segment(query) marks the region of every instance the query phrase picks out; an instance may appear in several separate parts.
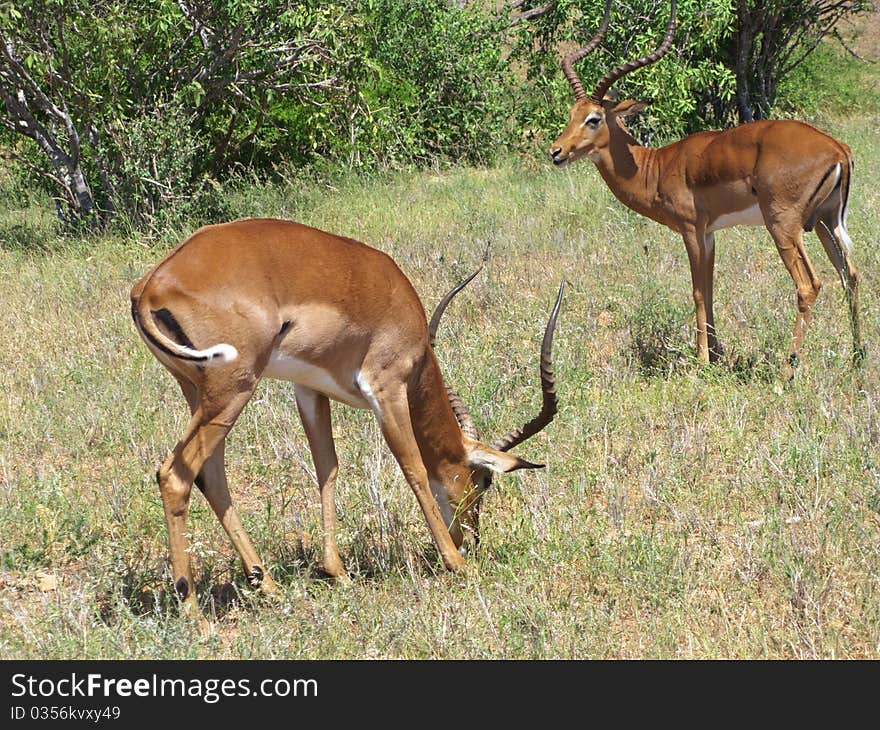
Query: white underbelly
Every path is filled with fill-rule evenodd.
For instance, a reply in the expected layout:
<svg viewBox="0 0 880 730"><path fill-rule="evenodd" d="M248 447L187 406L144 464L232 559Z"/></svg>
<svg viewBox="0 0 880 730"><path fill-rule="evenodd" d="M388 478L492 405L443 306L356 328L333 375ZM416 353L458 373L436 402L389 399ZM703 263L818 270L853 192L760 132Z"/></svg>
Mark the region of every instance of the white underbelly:
<svg viewBox="0 0 880 730"><path fill-rule="evenodd" d="M719 216L707 226L707 232L713 232L722 229L737 226L761 226L765 225L758 203L753 206L733 213L726 214Z"/></svg>
<svg viewBox="0 0 880 730"><path fill-rule="evenodd" d="M329 371L302 360L275 352L271 357L262 375L269 378L290 381L307 387L332 399L357 408L370 409L371 405L354 384L347 388L339 384Z"/></svg>

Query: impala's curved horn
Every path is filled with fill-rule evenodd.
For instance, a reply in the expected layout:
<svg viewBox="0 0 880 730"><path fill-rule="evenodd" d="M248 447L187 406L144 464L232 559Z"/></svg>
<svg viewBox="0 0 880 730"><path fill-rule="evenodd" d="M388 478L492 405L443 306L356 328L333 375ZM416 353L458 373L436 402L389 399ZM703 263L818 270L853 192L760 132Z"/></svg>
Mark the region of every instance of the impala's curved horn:
<svg viewBox="0 0 880 730"><path fill-rule="evenodd" d="M482 271L483 264L475 272L457 284L440 300L433 313L428 327L429 341L432 349L434 349L437 330L442 316L451 300L472 280ZM478 439L478 432L466 406L460 398L450 387L446 384L447 397L462 431L466 436L472 439ZM488 245L484 257L484 263L488 255Z"/></svg>
<svg viewBox="0 0 880 730"><path fill-rule="evenodd" d="M457 394L446 384L447 396L451 407L461 428L463 434L471 439L478 440L478 432L473 420L467 408Z"/></svg>
<svg viewBox="0 0 880 730"><path fill-rule="evenodd" d="M671 12L664 39L660 45L653 53L620 65L608 72L598 83L590 96L590 100L600 106L603 99L611 85L624 76L640 68L653 64L665 55L671 46L675 28L676 0L671 0Z"/></svg>
<svg viewBox="0 0 880 730"><path fill-rule="evenodd" d="M586 99L586 94L578 74L574 71L573 64L583 58L596 49L601 42L609 23L612 0L607 0L605 8L604 16L597 33L586 46L565 56L562 62L562 68L566 78L572 87L577 101Z"/></svg>
<svg viewBox="0 0 880 730"><path fill-rule="evenodd" d="M555 328L563 297L565 286L564 279L560 285L557 298L553 309L545 329L541 350L540 361L540 372L543 401L540 413L533 419L520 428L514 429L492 443L492 448L504 452L508 451L544 429L553 419L558 409L558 403L552 366L552 345Z"/></svg>
<svg viewBox="0 0 880 730"><path fill-rule="evenodd" d="M463 289L482 271L483 265L481 265L476 271L457 284L448 292L444 296L437 305L431 317L428 327L430 345L433 349L435 345L436 333L441 319L448 305L455 296Z"/></svg>

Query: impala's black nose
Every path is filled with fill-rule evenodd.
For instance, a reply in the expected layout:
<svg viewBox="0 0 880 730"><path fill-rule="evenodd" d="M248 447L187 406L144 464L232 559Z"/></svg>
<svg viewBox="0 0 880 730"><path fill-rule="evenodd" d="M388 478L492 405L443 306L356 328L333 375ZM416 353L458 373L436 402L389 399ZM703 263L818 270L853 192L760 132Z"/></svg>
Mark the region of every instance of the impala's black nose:
<svg viewBox="0 0 880 730"><path fill-rule="evenodd" d="M568 156L562 156L562 147L559 147L551 149L550 154L552 161L556 166L560 166L566 163L568 159Z"/></svg>

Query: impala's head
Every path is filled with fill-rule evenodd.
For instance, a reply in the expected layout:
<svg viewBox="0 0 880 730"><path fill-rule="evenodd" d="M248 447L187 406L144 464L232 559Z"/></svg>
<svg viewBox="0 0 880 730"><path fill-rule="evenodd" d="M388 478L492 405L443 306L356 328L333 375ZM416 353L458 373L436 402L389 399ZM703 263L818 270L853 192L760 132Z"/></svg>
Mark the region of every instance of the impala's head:
<svg viewBox="0 0 880 730"><path fill-rule="evenodd" d="M431 484L436 495L442 489L444 493L437 499L442 512L448 506L448 513L443 516L455 544L461 548L466 533L473 537L475 549L479 544L479 515L482 498L491 486L495 474L508 473L522 469L543 468L543 464L535 464L510 453L512 449L541 431L552 421L557 411L557 402L552 364L552 340L564 291L564 281L560 286L557 299L545 329L541 350L540 362L543 402L541 412L524 426L512 430L488 444L479 440L475 424L462 400L447 385L446 389L450 405L460 427L466 463L454 466L444 477L441 484ZM436 331L443 313L450 300L478 274L479 270L452 289L437 306L429 324L430 344L434 346Z"/></svg>
<svg viewBox="0 0 880 730"><path fill-rule="evenodd" d="M543 464L531 463L512 454L501 451L487 444L466 435L467 427L462 423L463 442L465 446L466 462L458 475L452 472L442 485L446 492L445 499L438 499L442 512L445 506L444 502L450 506L448 513L443 516L455 544L464 553L466 540L471 540L475 550L479 545L480 536L479 527L479 518L483 498L492 485L494 475L509 473L522 469L535 469L544 468Z"/></svg>
<svg viewBox="0 0 880 730"><path fill-rule="evenodd" d="M596 161L600 151L609 145L611 131L620 119L637 113L645 108L646 102L630 101L616 102L607 96L609 90L614 83L625 75L659 60L670 48L674 31L675 13L675 0L671 0L671 13L663 43L651 54L623 64L611 70L602 78L588 97L581 81L574 69L574 63L589 54L600 44L609 23L611 0L607 0L603 20L597 33L586 46L566 56L562 63L563 71L574 92L576 100L570 112L569 121L565 129L550 148L551 159L558 167L586 156Z"/></svg>
<svg viewBox="0 0 880 730"><path fill-rule="evenodd" d="M619 103L606 97L600 104L591 99L578 101L571 109L569 122L564 131L551 146L550 153L553 163L559 167L585 157L596 160L600 152L610 144L610 131L619 119L639 113L647 106L647 102L627 100Z"/></svg>

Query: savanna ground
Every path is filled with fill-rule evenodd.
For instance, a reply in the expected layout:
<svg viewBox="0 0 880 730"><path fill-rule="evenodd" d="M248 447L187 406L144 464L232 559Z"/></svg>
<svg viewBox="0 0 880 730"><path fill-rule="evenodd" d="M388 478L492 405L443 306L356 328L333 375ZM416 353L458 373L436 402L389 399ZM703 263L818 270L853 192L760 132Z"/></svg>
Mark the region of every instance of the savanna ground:
<svg viewBox="0 0 880 730"><path fill-rule="evenodd" d="M185 425L187 409L176 385L135 334L127 308L130 284L193 227L142 237L60 238L50 208L40 198L4 198L0 223L0 658L733 658L878 657L880 653L880 251L880 197L873 175L880 165L876 66L858 67L852 98L870 102L841 109L817 99L813 121L851 145L857 162L848 223L862 280L863 327L869 350L865 367L854 371L843 291L816 237L808 235L807 247L823 283L796 379L788 384L776 381L794 319L794 287L764 229L727 230L717 235L716 320L726 353L721 364L702 368L693 360L693 319L687 258L677 236L628 212L613 198L590 163L554 170L539 147L494 169L412 173L320 183L302 177L230 190L230 216L282 216L357 238L392 254L430 307L492 247L488 267L448 310L437 347L445 375L469 405L486 438L527 421L539 408L537 358L541 333L560 278L569 282L553 353L562 409L553 425L517 450L548 468L497 479L483 509L481 551L463 576L444 573L416 504L369 413L333 405L340 474L337 496L341 553L354 582L338 588L319 574L319 504L310 458L289 384L265 381L230 436L227 456L230 485L250 534L281 588L279 600L264 600L249 589L229 542L201 495L194 491L190 519L193 554L204 609L216 631L206 640L180 615L168 574L165 524L153 473Z"/></svg>

